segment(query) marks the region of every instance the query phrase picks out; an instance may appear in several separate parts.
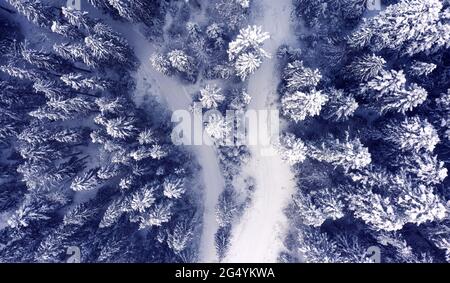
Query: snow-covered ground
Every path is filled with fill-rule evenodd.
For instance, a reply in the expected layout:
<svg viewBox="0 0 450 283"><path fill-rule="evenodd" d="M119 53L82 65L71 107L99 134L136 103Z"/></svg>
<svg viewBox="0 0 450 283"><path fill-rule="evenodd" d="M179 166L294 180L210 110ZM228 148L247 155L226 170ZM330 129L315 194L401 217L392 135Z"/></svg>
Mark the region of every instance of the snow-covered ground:
<svg viewBox="0 0 450 283"><path fill-rule="evenodd" d="M256 181L256 189L254 193L252 202L245 212L239 223L235 224L232 233L231 245L223 262L253 262L257 263L276 262L279 253L283 248L283 236L288 224L287 219L283 211L295 189L294 177L289 166L277 155L267 156L263 154L262 148L255 146L250 147L252 158L245 168L243 174L253 176ZM258 10L261 14L254 15L254 24L263 26L263 31L271 33L271 39L266 42L264 49L274 55L281 44L286 43L294 43L296 39L290 25L291 0L261 0L256 3L262 6ZM273 103L277 95L276 89L279 82L279 73L276 69L277 65L276 58L266 60L258 71L249 79L248 92L253 98L249 109L268 109Z"/></svg>

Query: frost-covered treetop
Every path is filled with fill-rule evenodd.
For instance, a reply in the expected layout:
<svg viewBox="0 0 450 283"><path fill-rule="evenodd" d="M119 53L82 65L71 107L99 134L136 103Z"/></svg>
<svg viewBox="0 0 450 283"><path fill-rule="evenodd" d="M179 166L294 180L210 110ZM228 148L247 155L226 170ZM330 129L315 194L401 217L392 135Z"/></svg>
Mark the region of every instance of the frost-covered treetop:
<svg viewBox="0 0 450 283"><path fill-rule="evenodd" d="M269 58L270 56L261 46L263 45L264 41L270 38L270 34L262 31L262 27L254 25L240 30L240 33L235 40L230 43L228 51L229 59L231 61L235 59L243 52L255 51L259 54L265 57Z"/></svg>
<svg viewBox="0 0 450 283"><path fill-rule="evenodd" d="M304 120L308 117L318 116L320 113L324 104L328 101L328 97L320 91L314 90L309 93L304 93L298 91L284 96L281 101L282 105L283 114L296 122L299 122Z"/></svg>
<svg viewBox="0 0 450 283"><path fill-rule="evenodd" d="M384 131L383 139L394 144L403 150L409 150L417 152L420 152L421 148L427 151L432 152L436 146L440 141L437 131L427 120L423 120L416 116L414 117L408 117L399 123L394 121L386 125Z"/></svg>
<svg viewBox="0 0 450 283"><path fill-rule="evenodd" d="M258 69L262 63L263 58L269 58L272 56L262 48L264 41L270 38L269 33L262 31L262 27L253 25L240 30L240 33L235 40L230 43L228 51L229 61L234 63L237 75L243 80Z"/></svg>
<svg viewBox="0 0 450 283"><path fill-rule="evenodd" d="M217 108L221 102L223 102L225 98L221 92L221 89L215 85L206 85L205 88L201 89L200 92L200 103L201 101L203 107L207 109L213 108Z"/></svg>
<svg viewBox="0 0 450 283"><path fill-rule="evenodd" d="M301 163L306 159L306 155L307 149L303 141L295 137L295 135L291 133L287 133L280 139L280 143L276 146L280 154L282 159L290 165L293 165Z"/></svg>

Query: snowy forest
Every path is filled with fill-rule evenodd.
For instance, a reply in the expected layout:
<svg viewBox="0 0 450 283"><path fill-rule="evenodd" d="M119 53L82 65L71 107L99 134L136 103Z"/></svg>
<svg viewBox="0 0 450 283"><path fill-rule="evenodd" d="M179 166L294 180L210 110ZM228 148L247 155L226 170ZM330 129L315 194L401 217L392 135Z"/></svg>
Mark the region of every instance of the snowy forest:
<svg viewBox="0 0 450 283"><path fill-rule="evenodd" d="M450 263L450 182L447 168L450 164L450 0L0 0L0 262L5 263L358 263ZM228 120L227 112L246 113L258 110L278 110L280 134L267 145L239 142L238 124L250 121ZM181 110L203 119L199 126L207 141L199 144L177 144L174 129L179 121L172 114Z"/></svg>

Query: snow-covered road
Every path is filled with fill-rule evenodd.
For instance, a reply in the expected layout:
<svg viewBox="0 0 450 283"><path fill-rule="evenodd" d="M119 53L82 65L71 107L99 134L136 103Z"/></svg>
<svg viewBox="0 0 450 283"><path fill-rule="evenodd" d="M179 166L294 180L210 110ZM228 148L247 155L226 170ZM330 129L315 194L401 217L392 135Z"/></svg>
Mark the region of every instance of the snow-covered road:
<svg viewBox="0 0 450 283"><path fill-rule="evenodd" d="M243 174L253 176L256 180L256 188L252 202L245 212L239 223L235 224L232 233L231 245L223 262L243 262L247 263L276 262L279 253L283 247L283 236L288 224L287 219L283 211L295 189L294 177L289 166L277 155L269 156L264 156L261 147L250 147L252 158L244 170ZM253 24L262 26L263 30L271 34L271 39L266 42L264 49L274 55L281 44L286 43L294 43L296 39L290 25L290 19L292 0L261 0L256 3L262 6L256 9L262 13L254 16ZM268 109L277 97L277 87L280 81L276 58L265 60L261 68L249 79L248 92L253 98L249 109Z"/></svg>

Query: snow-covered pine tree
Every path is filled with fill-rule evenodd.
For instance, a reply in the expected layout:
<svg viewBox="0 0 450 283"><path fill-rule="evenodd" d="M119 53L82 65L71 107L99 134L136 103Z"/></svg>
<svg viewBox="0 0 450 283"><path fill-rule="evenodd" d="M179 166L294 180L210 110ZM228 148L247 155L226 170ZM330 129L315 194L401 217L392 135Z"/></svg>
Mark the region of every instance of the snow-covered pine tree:
<svg viewBox="0 0 450 283"><path fill-rule="evenodd" d="M286 84L287 89L291 92L301 90L309 90L314 88L318 85L322 78L321 72L317 69L313 69L305 67L302 61L297 60L292 62L288 63L284 70L283 74L283 78Z"/></svg>
<svg viewBox="0 0 450 283"><path fill-rule="evenodd" d="M433 63L430 63L418 61L413 61L411 65L408 70L408 73L416 77L420 77L424 76L425 77L430 75L437 67L437 65Z"/></svg>
<svg viewBox="0 0 450 283"><path fill-rule="evenodd" d="M130 117L120 116L120 117L108 120L107 119L106 126L106 132L111 136L115 138L124 139L134 136L136 132L136 128L134 124L135 123L135 119Z"/></svg>
<svg viewBox="0 0 450 283"><path fill-rule="evenodd" d="M112 60L124 63L129 57L127 48L116 41L113 41L112 39L101 37L97 35L89 35L91 36L85 37L84 42L90 50L95 58L103 62L107 62L108 60Z"/></svg>
<svg viewBox="0 0 450 283"><path fill-rule="evenodd" d="M432 263L433 261L430 255L426 253L416 254L413 249L402 236L399 232L387 232L381 231L374 234L379 243L384 246L389 246L393 248L396 252L393 257L386 257L386 262L395 263L393 262L412 263Z"/></svg>
<svg viewBox="0 0 450 283"><path fill-rule="evenodd" d="M426 228L425 232L428 238L434 243L435 243L436 247L444 251L445 253L445 259L449 264L450 260L450 221L447 216L444 220L438 221L435 225L431 225Z"/></svg>
<svg viewBox="0 0 450 283"><path fill-rule="evenodd" d="M72 25L80 29L89 30L92 25L92 21L88 16L88 12L75 9L72 7L63 7L62 6L61 11L65 19L68 22Z"/></svg>
<svg viewBox="0 0 450 283"><path fill-rule="evenodd" d="M202 104L203 108L209 109L218 107L220 103L222 103L225 99L220 88L215 85L206 85L205 87L200 90L200 101Z"/></svg>
<svg viewBox="0 0 450 283"><path fill-rule="evenodd" d="M381 57L374 54L367 54L357 58L345 69L346 73L345 76L347 77L354 78L361 82L366 82L375 77L379 75L382 70L384 70L386 63L385 59Z"/></svg>
<svg viewBox="0 0 450 283"><path fill-rule="evenodd" d="M98 62L96 61L94 57L91 53L83 44L77 43L69 44L71 43L55 43L53 46L54 51L62 57L73 62L77 62L78 59L81 59L83 63L90 67L94 68L98 66Z"/></svg>
<svg viewBox="0 0 450 283"><path fill-rule="evenodd" d="M140 189L132 195L130 203L131 209L140 213L143 213L154 204L155 200L156 200L155 195L155 188L154 188L149 185L147 185Z"/></svg>
<svg viewBox="0 0 450 283"><path fill-rule="evenodd" d="M21 156L25 159L27 159L33 162L50 162L58 159L62 157L63 155L62 149L58 146L54 144L49 143L45 144L40 144L34 145L25 143L18 146L18 151Z"/></svg>
<svg viewBox="0 0 450 283"><path fill-rule="evenodd" d="M422 52L429 53L433 53L441 49L449 46L450 32L450 25L448 22L448 10L444 8L444 4L439 0L402 0L397 3L390 5L384 10L377 15L364 22L352 35L349 40L350 46L361 48L369 45L369 47L376 51L387 48L411 56ZM371 45L368 43L375 43Z"/></svg>
<svg viewBox="0 0 450 283"><path fill-rule="evenodd" d="M39 119L46 119L54 121L61 120L66 120L73 119L87 115L96 109L94 103L82 97L76 97L63 100L61 99L56 100L48 101L46 105L35 110L28 114Z"/></svg>
<svg viewBox="0 0 450 283"><path fill-rule="evenodd" d="M210 136L217 144L225 144L230 140L232 131L231 125L229 123L226 118L218 114L213 114L211 115L210 115L206 123L205 130L204 130L206 134Z"/></svg>
<svg viewBox="0 0 450 283"><path fill-rule="evenodd" d="M231 224L234 218L239 211L239 207L236 198L237 197L235 191L229 188L228 188L223 191L219 197L219 200L216 207L216 219L220 227L225 227Z"/></svg>
<svg viewBox="0 0 450 283"><path fill-rule="evenodd" d="M443 161L438 160L437 156L433 155L429 152L423 152L419 153L415 152L415 153L400 156L399 166L408 173L411 174L413 179L427 186L437 185L443 182L448 175L448 171Z"/></svg>
<svg viewBox="0 0 450 283"><path fill-rule="evenodd" d="M139 134L137 139L140 145L144 145L153 144L157 142L157 139L156 134L153 130L149 129L146 129L139 133Z"/></svg>
<svg viewBox="0 0 450 283"><path fill-rule="evenodd" d="M278 150L280 154L282 159L288 163L288 164L293 165L301 163L306 159L306 155L307 149L304 143L300 139L296 138L294 134L290 133L286 133L280 140L280 143L278 147Z"/></svg>
<svg viewBox="0 0 450 283"><path fill-rule="evenodd" d="M405 215L405 221L409 223L413 223L417 225L420 225L427 222L431 222L444 219L445 216L446 218L447 210L445 205L438 195L435 194L432 187L428 187L422 184L414 185L409 180L397 200L398 205L401 210L403 215Z"/></svg>
<svg viewBox="0 0 450 283"><path fill-rule="evenodd" d="M372 254L370 252L369 247L363 245L366 244L364 240L360 240L357 236L346 234L348 233L343 233L337 235L334 239L340 250L342 258L343 258L345 263L375 263L377 262L375 258L371 258Z"/></svg>
<svg viewBox="0 0 450 283"><path fill-rule="evenodd" d="M322 112L322 116L327 119L334 121L343 121L347 120L352 117L359 106L358 103L351 93L346 93L342 90L334 89L336 88L332 88L325 91L328 97L328 101L325 105L324 109Z"/></svg>
<svg viewBox="0 0 450 283"><path fill-rule="evenodd" d="M18 79L23 80L35 81L41 78L41 76L39 73L32 69L27 69L20 67L17 66L11 63L8 63L10 64L0 66L0 71L1 71L7 74L12 77L14 77Z"/></svg>
<svg viewBox="0 0 450 283"><path fill-rule="evenodd" d="M112 114L118 115L124 112L127 106L128 106L128 102L122 97L114 97L116 98L108 97L102 97L95 99L95 103L96 103L101 113L100 118L101 116L101 120L106 120L103 122L98 124L105 125L106 125L106 121L107 119L105 115ZM105 87L108 85L106 81L106 85ZM99 83L103 84L101 81Z"/></svg>
<svg viewBox="0 0 450 283"><path fill-rule="evenodd" d="M43 93L48 100L60 100L66 98L68 93L67 93L65 89L58 85L56 81L52 80L44 79L38 79L34 82L33 87L33 89L38 93Z"/></svg>
<svg viewBox="0 0 450 283"><path fill-rule="evenodd" d="M241 55L236 59L235 63L235 67L237 75L244 81L249 75L253 73L260 67L262 63L262 59L257 55L253 53L245 53Z"/></svg>
<svg viewBox="0 0 450 283"><path fill-rule="evenodd" d="M228 50L229 61L234 62L236 71L238 75L243 81L251 74L258 69L261 64L263 59L272 57L262 47L264 41L270 38L269 34L262 31L262 26L248 26L247 28L241 29L239 34L234 41L230 42Z"/></svg>
<svg viewBox="0 0 450 283"><path fill-rule="evenodd" d="M193 75L195 71L195 62L194 58L186 54L186 52L182 50L176 49L171 51L167 54L167 56L169 61L172 67L182 73L185 73L189 75Z"/></svg>
<svg viewBox="0 0 450 283"><path fill-rule="evenodd" d="M227 249L229 245L230 241L231 228L230 225L225 227L220 227L217 231L215 235L215 247L219 260L221 260L225 257Z"/></svg>
<svg viewBox="0 0 450 283"><path fill-rule="evenodd" d="M20 53L23 59L32 65L36 66L36 67L44 70L53 71L57 71L61 70L62 66L64 63L61 57L51 53L46 53L29 48L26 43L20 46Z"/></svg>
<svg viewBox="0 0 450 283"><path fill-rule="evenodd" d="M55 15L52 10L52 7L38 0L7 0L19 13L23 15L31 22L42 27L50 27L51 22Z"/></svg>
<svg viewBox="0 0 450 283"><path fill-rule="evenodd" d="M358 138L351 139L347 133L345 140L341 141L330 136L330 137L316 144L308 144L308 150L307 155L319 161L328 163L334 166L341 166L346 171L364 168L370 164L372 160L371 155L367 147L364 146Z"/></svg>
<svg viewBox="0 0 450 283"><path fill-rule="evenodd" d="M393 111L399 112L403 114L408 111L412 110L423 103L428 98L428 92L423 88L416 84L406 85L406 77L402 71L389 70L391 71L381 71L380 75L375 77L366 84L362 84L361 88L367 97L371 100L370 104L377 108L382 113Z"/></svg>
<svg viewBox="0 0 450 283"><path fill-rule="evenodd" d="M115 200L111 202L104 213L102 218L99 224L99 228L105 228L110 227L115 224L124 213L124 204L122 200L123 199L115 199Z"/></svg>
<svg viewBox="0 0 450 283"><path fill-rule="evenodd" d="M136 11L141 8L137 5L135 5L141 2L140 0L132 0L128 1L124 0L107 0L108 4L112 7L118 11L119 15L128 20L134 22L134 21L138 21L138 18L136 14Z"/></svg>
<svg viewBox="0 0 450 283"><path fill-rule="evenodd" d="M66 24L55 19L52 23L51 27L51 31L62 36L74 39L80 38L82 35L75 27L69 24Z"/></svg>
<svg viewBox="0 0 450 283"><path fill-rule="evenodd" d="M449 90L448 88L447 93L443 93L436 99L435 100L436 105L435 116L438 121L443 132L443 135L445 138L444 142L450 140L450 88Z"/></svg>
<svg viewBox="0 0 450 283"><path fill-rule="evenodd" d="M322 189L319 193L311 194L306 193L298 189L293 199L294 207L295 211L301 219L303 224L315 227L319 227L328 219L335 220L344 217L344 203L339 198L341 193L334 190L328 189Z"/></svg>
<svg viewBox="0 0 450 283"><path fill-rule="evenodd" d="M192 224L191 224L186 221L180 221L175 224L175 226L172 231L168 233L167 238L167 245L177 254L181 253L184 250L188 247L189 243L193 238L194 234L193 233L193 228Z"/></svg>
<svg viewBox="0 0 450 283"><path fill-rule="evenodd" d="M388 197L384 197L371 191L368 191L363 194L356 194L351 196L349 209L355 212L354 213L355 217L360 218L374 230L395 231L400 230L406 222L393 200Z"/></svg>
<svg viewBox="0 0 450 283"><path fill-rule="evenodd" d="M70 186L71 189L75 191L89 191L94 189L97 188L101 181L97 176L98 169L91 169L87 171L80 175L75 177Z"/></svg>
<svg viewBox="0 0 450 283"><path fill-rule="evenodd" d="M297 245L297 251L304 260L305 262L312 263L336 263L342 261L340 253L337 245L335 241L331 240L325 233L321 233L317 228L312 228L303 225L297 229L296 241Z"/></svg>
<svg viewBox="0 0 450 283"><path fill-rule="evenodd" d="M328 100L328 96L321 92L323 91L312 90L311 92L305 93L298 91L284 95L281 100L283 114L294 121L299 122L304 120L308 117L313 117L319 115L323 107Z"/></svg>
<svg viewBox="0 0 450 283"><path fill-rule="evenodd" d="M144 214L140 216L140 229L145 229L154 226L158 227L165 223L169 222L173 214L172 207L172 203L167 202L165 203L160 203L156 204L149 209L151 210L146 211Z"/></svg>
<svg viewBox="0 0 450 283"><path fill-rule="evenodd" d="M68 86L69 86L75 90L82 90L86 89L91 90L96 90L103 91L107 88L108 84L106 81L100 78L96 77L86 77L79 73L68 73L70 74L65 74L60 77L61 80Z"/></svg>
<svg viewBox="0 0 450 283"><path fill-rule="evenodd" d="M165 75L170 75L172 71L172 67L171 62L167 57L162 54L158 53L154 53L150 58L150 62L153 68L159 72Z"/></svg>
<svg viewBox="0 0 450 283"><path fill-rule="evenodd" d="M407 117L401 121L393 121L385 125L382 129L382 139L394 145L402 151L409 151L420 152L422 149L427 151L432 152L436 146L440 141L437 131L435 129L428 121L417 116L412 117Z"/></svg>
<svg viewBox="0 0 450 283"><path fill-rule="evenodd" d="M182 197L186 190L183 180L178 178L170 178L166 180L165 179L163 186L164 190L163 195L164 193L164 196L170 199L178 199Z"/></svg>
<svg viewBox="0 0 450 283"><path fill-rule="evenodd" d="M120 16L132 22L143 22L148 25L152 24L151 21L153 16L151 12L158 7L157 3L151 2L144 0L107 0L108 5L113 8L117 11Z"/></svg>
<svg viewBox="0 0 450 283"><path fill-rule="evenodd" d="M112 178L116 177L121 173L120 166L117 164L109 164L102 166L97 172L97 177L103 180L108 180Z"/></svg>

